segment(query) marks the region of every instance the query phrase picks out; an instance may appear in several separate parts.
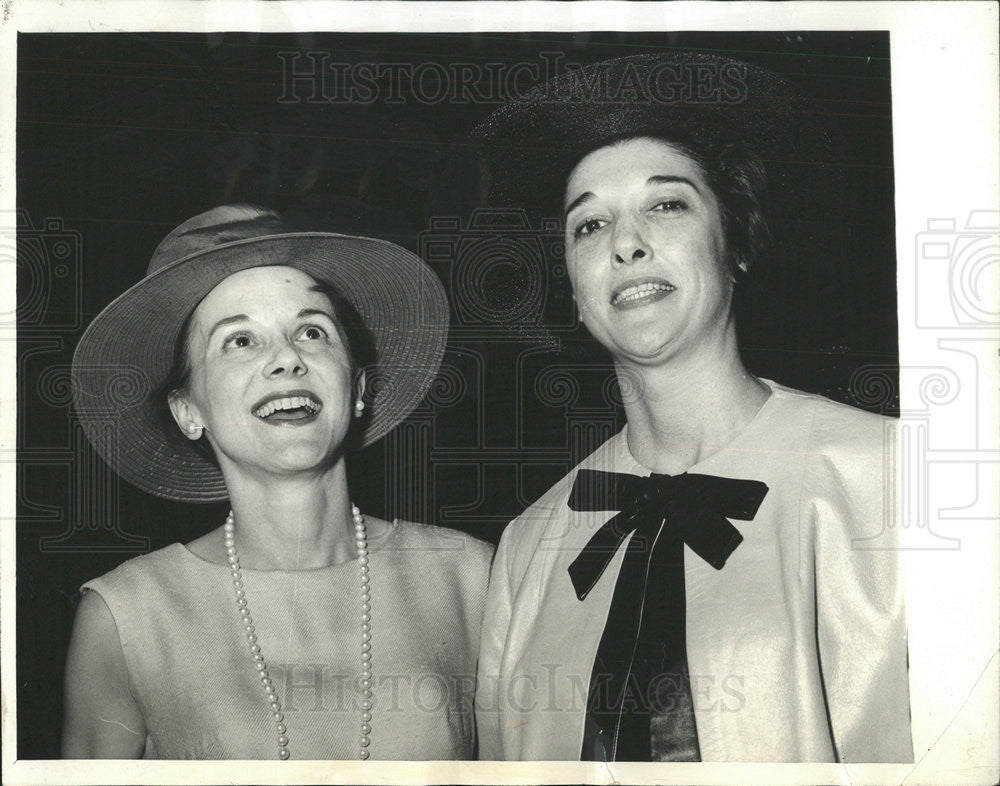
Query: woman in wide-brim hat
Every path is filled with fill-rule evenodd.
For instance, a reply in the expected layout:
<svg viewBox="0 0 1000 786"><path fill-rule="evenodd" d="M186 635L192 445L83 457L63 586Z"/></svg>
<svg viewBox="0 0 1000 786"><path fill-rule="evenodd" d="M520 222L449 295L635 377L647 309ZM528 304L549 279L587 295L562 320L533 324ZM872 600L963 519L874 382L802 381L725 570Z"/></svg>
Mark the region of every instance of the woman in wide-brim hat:
<svg viewBox="0 0 1000 786"><path fill-rule="evenodd" d="M84 585L67 662L63 755L70 758L274 759L469 759L473 750L472 686L490 552L489 546L458 532L365 516L351 502L345 470L352 451L384 436L418 404L437 373L446 340L448 310L441 283L421 259L390 242L328 233L291 233L271 211L237 204L213 209L178 226L157 248L145 278L108 306L86 330L73 359L76 412L96 450L127 480L153 495L187 502L229 501L232 509L223 526L188 544L175 544L135 559Z"/></svg>
<svg viewBox="0 0 1000 786"><path fill-rule="evenodd" d="M554 211L565 218L566 268L581 321L612 357L622 390L627 424L505 529L494 562L481 646L477 706L481 755L486 758L669 761L912 761L909 725L906 636L886 499L894 480L885 470L890 420L753 376L739 357L733 299L766 261L770 229L763 206L769 178L778 199L802 199L818 188L829 141L804 96L771 72L723 57L679 52L626 57L567 73L502 108L477 129L491 204Z"/></svg>

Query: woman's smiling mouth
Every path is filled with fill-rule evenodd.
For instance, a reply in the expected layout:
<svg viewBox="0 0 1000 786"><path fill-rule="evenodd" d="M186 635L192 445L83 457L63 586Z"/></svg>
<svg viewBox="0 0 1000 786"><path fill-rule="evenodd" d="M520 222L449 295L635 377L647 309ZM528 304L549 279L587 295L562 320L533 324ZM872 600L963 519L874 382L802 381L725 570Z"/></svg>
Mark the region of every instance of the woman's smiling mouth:
<svg viewBox="0 0 1000 786"><path fill-rule="evenodd" d="M272 396L257 404L252 411L253 415L262 421L275 425L303 425L314 420L322 408L322 404L317 397L307 391L292 391L288 393Z"/></svg>
<svg viewBox="0 0 1000 786"><path fill-rule="evenodd" d="M646 280L629 284L615 292L611 297L610 304L617 308L629 308L647 304L663 298L677 288L663 280Z"/></svg>

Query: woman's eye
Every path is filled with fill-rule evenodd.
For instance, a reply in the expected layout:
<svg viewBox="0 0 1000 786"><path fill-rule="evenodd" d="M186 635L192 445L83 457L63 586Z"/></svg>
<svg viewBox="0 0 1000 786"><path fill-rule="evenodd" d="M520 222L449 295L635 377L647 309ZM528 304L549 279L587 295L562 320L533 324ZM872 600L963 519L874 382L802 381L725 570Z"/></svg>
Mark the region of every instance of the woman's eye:
<svg viewBox="0 0 1000 786"><path fill-rule="evenodd" d="M681 212L687 209L687 204L683 200L677 199L667 199L656 203L651 209L654 211L669 213Z"/></svg>
<svg viewBox="0 0 1000 786"><path fill-rule="evenodd" d="M251 335L244 333L238 333L227 337L223 343L223 347L228 349L233 348L237 349L251 347L254 342Z"/></svg>
<svg viewBox="0 0 1000 786"><path fill-rule="evenodd" d="M592 234L600 229L608 223L606 220L595 218L590 218L579 224L574 232L574 236L579 238L580 237Z"/></svg>
<svg viewBox="0 0 1000 786"><path fill-rule="evenodd" d="M324 329L317 326L309 326L300 331L300 338L304 340L320 340L325 339L329 336Z"/></svg>

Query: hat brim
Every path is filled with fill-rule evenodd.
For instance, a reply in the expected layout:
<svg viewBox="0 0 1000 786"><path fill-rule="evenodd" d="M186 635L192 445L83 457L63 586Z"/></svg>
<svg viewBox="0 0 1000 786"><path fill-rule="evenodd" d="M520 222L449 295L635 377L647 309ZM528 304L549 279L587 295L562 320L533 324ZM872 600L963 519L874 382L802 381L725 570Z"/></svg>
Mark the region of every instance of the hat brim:
<svg viewBox="0 0 1000 786"><path fill-rule="evenodd" d="M364 447L381 438L418 406L436 376L447 340L448 306L442 283L425 262L405 249L382 240L329 233L295 233L251 238L220 245L178 260L149 275L106 307L86 330L76 349L73 362L73 393L79 419L97 452L127 481L156 496L178 501L215 502L229 497L221 471L184 439L178 441L163 433L162 414L167 402L152 401L149 395L161 385L172 365L174 348L183 322L204 296L229 275L248 268L279 265L293 267L333 287L353 304L372 336L377 354L377 367L368 379L368 421L360 441Z"/></svg>
<svg viewBox="0 0 1000 786"><path fill-rule="evenodd" d="M542 211L547 218L561 215L563 192L568 175L582 157L618 138L641 135L655 136L711 151L730 144L747 148L763 160L775 190L788 190L789 202L799 201L818 168L829 169L832 148L823 107L785 79L756 65L700 52L670 52L639 55L602 62L562 74L496 111L472 131L484 169L486 196L491 205Z"/></svg>

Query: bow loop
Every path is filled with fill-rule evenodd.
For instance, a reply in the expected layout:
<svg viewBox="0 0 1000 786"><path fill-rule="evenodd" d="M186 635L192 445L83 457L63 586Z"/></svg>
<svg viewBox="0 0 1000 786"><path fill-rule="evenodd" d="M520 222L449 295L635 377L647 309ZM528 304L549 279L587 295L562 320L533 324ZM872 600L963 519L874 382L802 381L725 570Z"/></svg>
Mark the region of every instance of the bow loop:
<svg viewBox="0 0 1000 786"><path fill-rule="evenodd" d="M649 548L659 535L666 542L680 538L709 564L719 570L742 540L742 535L727 519L752 520L769 489L763 482L687 473L676 475L654 474L645 477L628 474L579 469L567 503L570 509L578 511L615 510L619 512L597 531L568 569L578 598L583 601L601 576L622 543L630 534L635 533L636 546Z"/></svg>

